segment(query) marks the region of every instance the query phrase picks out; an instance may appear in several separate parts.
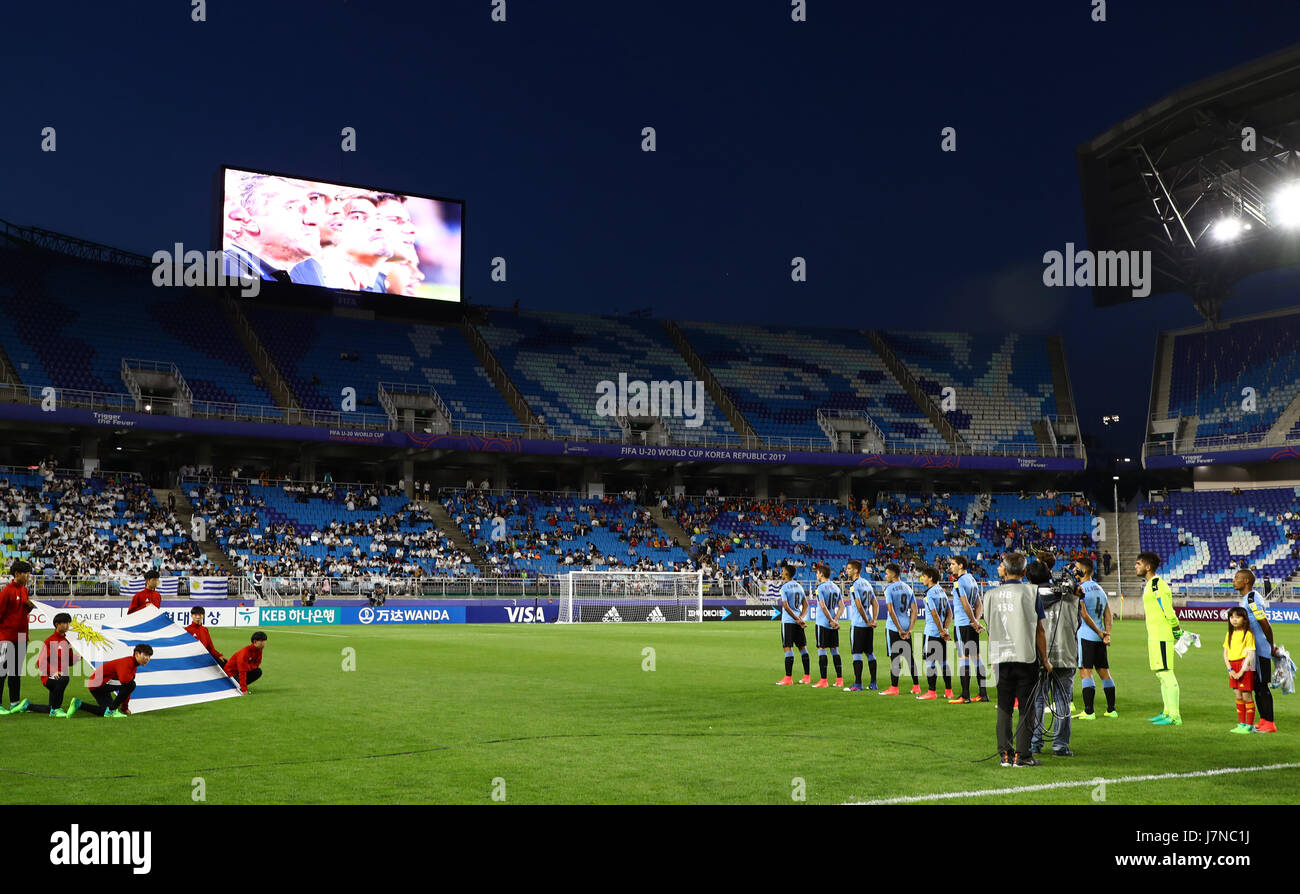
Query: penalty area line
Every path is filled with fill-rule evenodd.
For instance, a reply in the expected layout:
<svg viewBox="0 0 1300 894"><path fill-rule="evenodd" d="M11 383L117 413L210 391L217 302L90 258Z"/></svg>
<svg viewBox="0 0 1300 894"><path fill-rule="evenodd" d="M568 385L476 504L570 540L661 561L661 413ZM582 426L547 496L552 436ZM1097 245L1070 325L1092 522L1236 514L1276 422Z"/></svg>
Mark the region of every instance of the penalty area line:
<svg viewBox="0 0 1300 894"><path fill-rule="evenodd" d="M1101 784L1112 785L1126 783L1210 777L1223 775L1292 769L1300 769L1300 763L1293 762L1247 767L1236 767L1178 773L1153 774L1063 782L1058 782L993 789L950 792L863 801L845 802L845 806L877 806L1015 794L1079 787L1094 787Z"/></svg>

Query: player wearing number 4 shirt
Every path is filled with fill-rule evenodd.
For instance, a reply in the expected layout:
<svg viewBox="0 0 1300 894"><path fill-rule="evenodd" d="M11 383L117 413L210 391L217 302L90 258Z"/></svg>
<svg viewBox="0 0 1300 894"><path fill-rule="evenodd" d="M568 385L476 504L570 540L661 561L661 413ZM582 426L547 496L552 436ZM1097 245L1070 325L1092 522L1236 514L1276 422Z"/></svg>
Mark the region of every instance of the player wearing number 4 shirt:
<svg viewBox="0 0 1300 894"><path fill-rule="evenodd" d="M828 650L834 662L836 672L835 687L843 687L842 661L839 651L839 620L843 615L842 592L837 584L829 580L830 573L828 564L823 563L816 565L817 581L816 595L818 608L817 617L817 645L819 660L820 678L813 688L830 688L827 678Z"/></svg>
<svg viewBox="0 0 1300 894"><path fill-rule="evenodd" d="M799 683L806 684L810 683L810 660L807 649L805 629L808 603L803 587L794 580L794 567L787 563L781 567L782 583L780 590L779 617L781 622L782 642L785 658L785 675L776 685L792 685L793 655L794 646L801 650L804 674Z"/></svg>
<svg viewBox="0 0 1300 894"><path fill-rule="evenodd" d="M876 595L870 583L860 576L861 562L852 559L846 565L846 574L850 583L849 596L847 602L849 616L851 623L851 648L855 678L855 683L844 691L863 691L862 680L863 658L865 654L869 665L870 675L869 689L877 691L877 661L874 652L874 630L877 624L878 606Z"/></svg>
<svg viewBox="0 0 1300 894"><path fill-rule="evenodd" d="M926 693L918 696L918 700L937 700L939 696L936 689L938 666L941 665L945 686L944 698L952 699L950 666L947 659L947 643L951 637L947 629L952 620L951 602L939 582L940 575L937 569L925 565L918 570L919 576L928 589L925 599L925 647L924 652L928 689Z"/></svg>

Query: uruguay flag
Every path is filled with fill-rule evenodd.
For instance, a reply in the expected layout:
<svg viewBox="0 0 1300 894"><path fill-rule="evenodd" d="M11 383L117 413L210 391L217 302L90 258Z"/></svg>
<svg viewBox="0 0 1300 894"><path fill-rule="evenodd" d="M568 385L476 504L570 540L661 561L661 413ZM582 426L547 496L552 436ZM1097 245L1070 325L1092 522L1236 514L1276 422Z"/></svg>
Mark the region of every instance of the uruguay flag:
<svg viewBox="0 0 1300 894"><path fill-rule="evenodd" d="M190 585L190 598L228 598L228 579L224 577L192 577L189 579Z"/></svg>
<svg viewBox="0 0 1300 894"><path fill-rule="evenodd" d="M149 663L138 670L135 689L129 699L132 714L240 696L238 686L197 640L169 618L167 614L149 605L117 622L104 623L99 631L80 621L74 621L67 634L67 639L82 657L97 667L104 661L132 655L136 645L147 643L153 647L154 653Z"/></svg>
<svg viewBox="0 0 1300 894"><path fill-rule="evenodd" d="M177 598L179 590L179 578L175 576L161 576L156 590L163 598ZM143 577L129 579L122 583L120 591L123 598L131 598L145 589L145 581Z"/></svg>

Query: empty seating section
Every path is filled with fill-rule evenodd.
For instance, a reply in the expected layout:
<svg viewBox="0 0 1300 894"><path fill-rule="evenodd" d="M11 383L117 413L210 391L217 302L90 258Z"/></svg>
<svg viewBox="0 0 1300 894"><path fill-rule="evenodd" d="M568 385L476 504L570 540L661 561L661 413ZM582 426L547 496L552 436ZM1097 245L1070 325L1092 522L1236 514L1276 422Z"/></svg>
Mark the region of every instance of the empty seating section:
<svg viewBox="0 0 1300 894"><path fill-rule="evenodd" d="M889 331L882 336L900 360L906 364L927 394L941 403L943 388L955 389L956 409L945 412L946 418L969 442L980 445L1007 444L1039 444L1032 425L1037 420L1057 413L1047 338L1007 334L977 334L950 332L908 333Z"/></svg>
<svg viewBox="0 0 1300 894"><path fill-rule="evenodd" d="M689 570L690 557L647 518L634 501L625 496L585 497L573 494L517 492L503 494L457 491L445 495L442 501L447 513L488 559L492 572L510 577L560 574L585 568L600 570L621 567L643 570Z"/></svg>
<svg viewBox="0 0 1300 894"><path fill-rule="evenodd" d="M6 255L5 260L25 266L21 286L0 282L0 341L25 385L127 394L121 375L121 362L124 358L175 363L197 401L275 406L266 389L252 382L256 369L220 306L215 301L181 288L157 288L151 284L149 271L63 259L37 271L30 259Z"/></svg>
<svg viewBox="0 0 1300 894"><path fill-rule="evenodd" d="M1261 581L1267 575L1276 580L1286 579L1300 567L1300 552L1292 535L1300 536L1300 487L1249 490L1236 495L1228 491L1170 492L1167 501L1139 504L1140 548L1157 553L1164 559L1158 573L1172 584L1201 585L1230 584L1232 575L1244 559Z"/></svg>
<svg viewBox="0 0 1300 894"><path fill-rule="evenodd" d="M358 413L383 414L377 395L379 381L434 387L457 422L494 424L518 422L457 328L383 320L363 320L248 304L244 310L261 340L305 409L340 412L344 387L356 388ZM357 360L343 360L340 355L356 353Z"/></svg>
<svg viewBox="0 0 1300 894"><path fill-rule="evenodd" d="M819 408L866 412L889 440L915 441L941 449L945 442L885 366L866 337L856 332L825 329L689 322L680 324L681 331L754 429L762 437L828 441L815 416Z"/></svg>
<svg viewBox="0 0 1300 894"><path fill-rule="evenodd" d="M1233 323L1224 329L1178 335L1174 338L1168 416L1199 416L1195 441L1197 445L1228 437L1249 441L1262 439L1300 390L1300 351L1296 350L1300 333L1300 316L1288 315ZM1243 410L1243 388L1255 389L1255 410ZM1300 424L1290 432L1293 438L1300 434Z"/></svg>
<svg viewBox="0 0 1300 894"><path fill-rule="evenodd" d="M696 379L658 320L496 310L478 330L535 411L544 416L549 429L579 437L586 432L617 438L622 434L614 418L597 414L597 384L603 381L618 383L621 372L629 380L693 383ZM685 418L669 418L669 427L676 437L735 438L734 430L707 393L703 393L702 424L687 426ZM661 406L660 416L669 411Z"/></svg>

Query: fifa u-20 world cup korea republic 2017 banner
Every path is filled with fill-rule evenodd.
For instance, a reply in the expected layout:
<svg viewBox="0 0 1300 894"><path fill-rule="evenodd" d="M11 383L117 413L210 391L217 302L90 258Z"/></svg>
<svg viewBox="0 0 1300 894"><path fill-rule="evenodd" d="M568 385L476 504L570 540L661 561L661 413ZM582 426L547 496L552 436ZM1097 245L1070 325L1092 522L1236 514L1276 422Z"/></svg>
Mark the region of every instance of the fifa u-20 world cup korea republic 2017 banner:
<svg viewBox="0 0 1300 894"><path fill-rule="evenodd" d="M891 454L869 454L688 447L663 447L462 435L439 435L414 432L370 431L244 422L229 420L61 408L44 413L39 405L0 403L0 419L13 419L46 424L105 427L306 441L321 441L378 446L510 454L654 460L677 462L726 462L769 465L813 465L852 468L911 468L937 470L999 470L1084 471L1083 459L1055 457L972 456Z"/></svg>
<svg viewBox="0 0 1300 894"><path fill-rule="evenodd" d="M97 668L105 661L131 656L138 644L147 643L153 647L154 653L148 664L138 669L135 688L130 697L131 713L139 713L239 696L238 684L225 674L224 670L198 641L158 609L148 606L117 621L96 626L74 621L67 634L67 638L76 652ZM98 685L99 681L93 673L87 681L88 686Z"/></svg>

